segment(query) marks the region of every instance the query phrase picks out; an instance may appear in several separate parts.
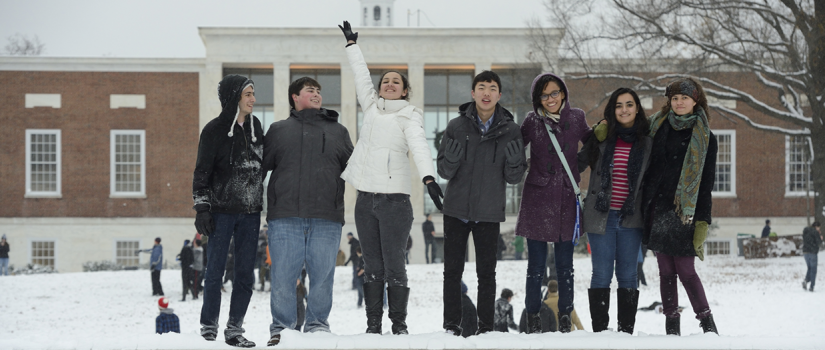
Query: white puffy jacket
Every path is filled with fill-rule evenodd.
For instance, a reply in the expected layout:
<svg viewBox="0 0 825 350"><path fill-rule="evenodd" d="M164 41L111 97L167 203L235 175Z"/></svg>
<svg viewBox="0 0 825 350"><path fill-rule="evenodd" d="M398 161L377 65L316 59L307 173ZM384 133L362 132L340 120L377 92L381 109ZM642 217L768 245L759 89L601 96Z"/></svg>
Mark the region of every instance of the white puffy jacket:
<svg viewBox="0 0 825 350"><path fill-rule="evenodd" d="M409 150L418 168L420 179L429 176L436 177L432 158L423 127L423 111L411 105L405 100L389 100L379 97L372 83L368 68L358 45L351 45L345 49L355 78L357 96L364 115L364 119L355 148L341 177L360 191L376 193L411 193L412 172L407 154Z"/></svg>

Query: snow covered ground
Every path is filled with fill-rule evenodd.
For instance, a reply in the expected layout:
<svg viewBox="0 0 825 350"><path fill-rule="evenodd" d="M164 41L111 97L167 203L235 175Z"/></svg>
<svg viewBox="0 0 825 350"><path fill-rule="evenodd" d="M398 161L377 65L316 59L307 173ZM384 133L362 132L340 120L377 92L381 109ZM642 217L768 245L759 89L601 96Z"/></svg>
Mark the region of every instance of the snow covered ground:
<svg viewBox="0 0 825 350"><path fill-rule="evenodd" d="M721 336L702 334L684 291L680 286L680 305L687 307L682 316L682 337L664 336L664 315L640 310L637 317L636 332L633 336L613 332L591 333L587 296L591 270L590 258L582 256L575 259L575 302L577 313L588 331L577 331L570 334L551 333L536 335L495 333L464 339L442 333L441 265L408 265L411 292L408 323L411 336L363 335L366 321L364 310L356 308L356 292L351 289L351 267L337 267L333 305L330 322L333 334L306 334L286 331L278 348L323 349L560 349L825 349L825 276L820 276L820 289L814 293L803 291L800 285L806 271L802 257L760 260L746 260L736 257L709 256L704 263L697 260L697 270L703 282ZM206 342L200 338L198 321L201 304L197 301L180 302L180 270L163 271L162 278L164 290L181 322L181 334L154 335L154 321L157 314L157 298L151 296L150 273L143 271L131 271L15 276L0 279L0 349L199 349L232 348L222 342L222 327L218 342ZM269 293L255 291L245 320L246 336L264 349L269 336ZM509 288L515 292L514 307L517 318L523 308L526 261L502 261L497 268L498 290ZM655 258L649 257L644 266L649 286L641 288L639 305L644 307L659 299L658 276ZM477 283L474 263L467 263L464 280L474 301ZM229 302L229 293L223 293L221 326L225 323ZM615 329L615 292L611 304L611 327ZM385 314L384 329L388 332L390 323Z"/></svg>

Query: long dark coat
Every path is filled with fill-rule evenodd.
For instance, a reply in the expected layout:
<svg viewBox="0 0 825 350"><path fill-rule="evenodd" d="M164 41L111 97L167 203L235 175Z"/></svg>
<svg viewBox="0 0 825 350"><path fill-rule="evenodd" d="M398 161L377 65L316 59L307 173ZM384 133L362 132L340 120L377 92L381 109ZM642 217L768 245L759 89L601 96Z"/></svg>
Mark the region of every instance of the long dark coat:
<svg viewBox="0 0 825 350"><path fill-rule="evenodd" d="M711 132L699 190L693 223L683 225L675 210L674 197L692 132L690 128L679 131L673 129L668 122L664 122L654 137L650 165L645 176L643 192L644 207L647 208L645 229L642 241L651 250L673 256L696 256L693 239L696 221L705 221L711 225L712 195L715 179L715 170L718 147L715 135Z"/></svg>
<svg viewBox="0 0 825 350"><path fill-rule="evenodd" d="M566 86L561 79L551 74L547 73L535 78L531 91L544 88L535 86L538 79L544 75L552 75L560 81L566 98L560 113L560 118L558 123L538 115L538 105L527 116L521 127L521 131L525 146L530 145L530 166L525 182L515 231L516 235L535 240L547 242L572 241L576 217L576 197L571 183L544 125L549 125L554 132L578 185L580 178L577 167L577 154L579 143L587 140L592 132L585 119L585 113L580 109L570 107L570 95Z"/></svg>

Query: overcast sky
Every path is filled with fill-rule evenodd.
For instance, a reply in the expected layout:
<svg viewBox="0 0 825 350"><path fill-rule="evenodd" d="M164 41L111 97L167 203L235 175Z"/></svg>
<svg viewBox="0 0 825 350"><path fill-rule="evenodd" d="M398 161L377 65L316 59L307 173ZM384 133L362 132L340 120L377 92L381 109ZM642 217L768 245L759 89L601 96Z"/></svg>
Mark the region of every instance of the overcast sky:
<svg viewBox="0 0 825 350"><path fill-rule="evenodd" d="M213 0L0 0L0 53L4 53L8 37L19 33L32 38L36 35L45 46L44 56L108 57L204 57L205 50L198 34L198 27L334 27L345 19L353 23L356 30L359 25L359 0L247 0L241 1ZM396 0L392 8L396 27L407 27L407 10L422 10L421 27L525 27L528 20L535 16L541 19L547 18L542 0ZM414 15L410 20L412 26L416 26L416 19Z"/></svg>

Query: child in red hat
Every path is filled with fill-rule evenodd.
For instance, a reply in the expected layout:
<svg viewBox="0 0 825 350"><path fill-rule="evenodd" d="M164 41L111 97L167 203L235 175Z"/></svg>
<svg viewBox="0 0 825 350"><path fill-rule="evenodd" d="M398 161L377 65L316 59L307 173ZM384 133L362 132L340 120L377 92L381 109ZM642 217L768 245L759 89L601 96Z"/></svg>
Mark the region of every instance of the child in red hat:
<svg viewBox="0 0 825 350"><path fill-rule="evenodd" d="M156 319L156 333L161 334L171 332L180 333L179 319L177 315L174 314L173 309L169 308L169 301L167 297L162 297L158 300L158 304L160 315Z"/></svg>

